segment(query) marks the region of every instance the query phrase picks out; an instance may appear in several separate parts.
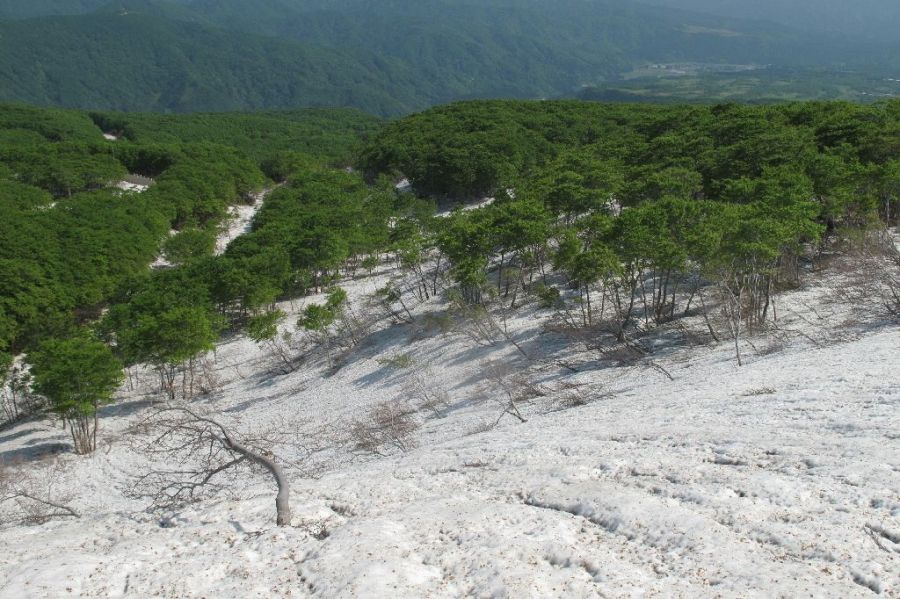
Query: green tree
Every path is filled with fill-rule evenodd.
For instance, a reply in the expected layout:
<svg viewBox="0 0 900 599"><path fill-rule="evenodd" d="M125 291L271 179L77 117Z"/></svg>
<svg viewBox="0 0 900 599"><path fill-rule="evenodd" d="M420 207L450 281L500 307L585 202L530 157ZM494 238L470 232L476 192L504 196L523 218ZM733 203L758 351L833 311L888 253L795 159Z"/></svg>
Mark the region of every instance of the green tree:
<svg viewBox="0 0 900 599"><path fill-rule="evenodd" d="M194 260L211 255L215 247L215 234L208 230L195 228L188 228L169 238L163 243L163 252L167 260L174 265L182 265Z"/></svg>
<svg viewBox="0 0 900 599"><path fill-rule="evenodd" d="M89 338L77 337L71 339L49 340L41 344L38 350L29 355L34 379L34 390L48 399L52 410L60 415L68 425L72 436L75 452L79 454L89 454L97 448L98 408L112 401L114 392L123 379L122 364L104 343Z"/></svg>
<svg viewBox="0 0 900 599"><path fill-rule="evenodd" d="M347 292L340 288L334 288L329 292L325 304L310 304L306 307L302 316L298 321L298 326L310 331L317 336L326 347L326 352L330 366L332 366L332 343L330 329L344 314L347 298Z"/></svg>
<svg viewBox="0 0 900 599"><path fill-rule="evenodd" d="M176 395L175 378L180 367L182 371L182 393L184 397L192 397L194 388L194 360L200 354L213 350L221 328L219 319L202 306L176 306L157 314L146 314L139 316L132 334L140 349L140 353L151 363L157 367L170 400L174 400Z"/></svg>

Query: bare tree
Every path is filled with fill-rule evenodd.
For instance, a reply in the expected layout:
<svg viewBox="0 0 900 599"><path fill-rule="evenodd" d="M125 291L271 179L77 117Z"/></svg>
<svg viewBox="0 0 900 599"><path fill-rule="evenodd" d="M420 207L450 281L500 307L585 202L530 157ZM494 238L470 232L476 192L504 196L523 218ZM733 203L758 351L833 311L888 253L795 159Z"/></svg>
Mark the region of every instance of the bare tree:
<svg viewBox="0 0 900 599"><path fill-rule="evenodd" d="M61 495L56 489L62 475L64 466L58 459L41 468L15 468L11 466L0 466L0 523L13 523L42 524L57 518L77 518L81 515L68 505L69 497Z"/></svg>
<svg viewBox="0 0 900 599"><path fill-rule="evenodd" d="M848 252L849 260L845 269L846 277L837 288L835 292L839 299L860 311L869 311L900 318L900 248L888 229L883 228L867 232L857 243L852 245Z"/></svg>
<svg viewBox="0 0 900 599"><path fill-rule="evenodd" d="M463 302L455 302L452 307L452 313L458 320L457 330L475 344L484 347L496 346L502 341L510 344L527 360L533 359L520 343L513 336L506 325L505 316L502 322L498 322L491 310L480 304L467 304Z"/></svg>
<svg viewBox="0 0 900 599"><path fill-rule="evenodd" d="M484 368L484 388L489 398L500 406L502 410L493 425L497 425L505 415L509 415L524 423L528 422L520 411L517 404L539 397L545 396L546 392L533 383L526 375L508 363L497 360L487 362Z"/></svg>
<svg viewBox="0 0 900 599"><path fill-rule="evenodd" d="M383 287L376 290L369 300L371 305L382 310L388 318L398 323L413 323L415 319L407 303L404 299L404 291L402 287L394 282L390 282Z"/></svg>
<svg viewBox="0 0 900 599"><path fill-rule="evenodd" d="M355 450L378 455L384 455L386 450L392 448L405 452L415 446L413 437L419 426L413 411L406 401L399 398L378 403L373 407L361 418L355 419L351 424L349 433L352 444Z"/></svg>
<svg viewBox="0 0 900 599"><path fill-rule="evenodd" d="M245 440L212 418L185 407L165 407L155 411L131 430L147 441L140 446L146 454L178 465L177 469L152 471L139 477L134 487L134 494L152 497L154 508L169 509L200 499L202 493L221 489L222 485L218 482L224 473L240 467L258 467L269 474L277 485L276 506L277 526L290 525L291 513L289 502L290 490L289 481L277 459L269 450L259 447L260 440Z"/></svg>
<svg viewBox="0 0 900 599"><path fill-rule="evenodd" d="M222 388L223 383L217 369L214 360L207 358L203 358L199 363L198 387L200 394L210 395L217 392Z"/></svg>
<svg viewBox="0 0 900 599"><path fill-rule="evenodd" d="M276 363L279 373L285 375L296 371L299 361L292 346L293 338L293 334L289 331L285 330L272 338L265 341L265 346L267 347L270 358Z"/></svg>
<svg viewBox="0 0 900 599"><path fill-rule="evenodd" d="M436 382L430 366L426 367L413 373L411 377L406 380L403 386L403 392L410 400L414 402L418 409L423 409L432 413L436 417L443 417L451 404L450 394L444 386Z"/></svg>

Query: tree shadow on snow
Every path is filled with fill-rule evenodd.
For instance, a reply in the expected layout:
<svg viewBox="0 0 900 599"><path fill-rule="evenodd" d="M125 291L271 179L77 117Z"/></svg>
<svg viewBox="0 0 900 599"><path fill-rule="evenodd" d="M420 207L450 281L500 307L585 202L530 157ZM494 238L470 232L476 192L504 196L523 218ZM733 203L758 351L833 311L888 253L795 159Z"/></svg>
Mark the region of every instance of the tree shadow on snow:
<svg viewBox="0 0 900 599"><path fill-rule="evenodd" d="M1 444L18 439L39 431L39 429L30 428L22 430L0 437L0 444Z"/></svg>
<svg viewBox="0 0 900 599"><path fill-rule="evenodd" d="M0 464L27 462L41 460L48 457L71 451L73 448L71 444L60 442L46 442L27 447L20 448L3 452L0 452Z"/></svg>

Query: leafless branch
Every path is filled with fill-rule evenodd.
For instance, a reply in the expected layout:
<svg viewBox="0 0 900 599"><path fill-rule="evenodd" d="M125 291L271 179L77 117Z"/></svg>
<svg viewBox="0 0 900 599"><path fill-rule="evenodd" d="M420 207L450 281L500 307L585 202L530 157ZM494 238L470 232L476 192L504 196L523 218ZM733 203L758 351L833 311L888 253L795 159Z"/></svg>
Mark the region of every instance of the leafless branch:
<svg viewBox="0 0 900 599"><path fill-rule="evenodd" d="M290 524L289 483L281 466L271 453L241 438L216 420L187 407L167 406L153 412L131 429L143 440L142 450L150 455L184 468L178 469L153 470L138 477L133 488L133 494L152 497L154 509L170 509L197 500L206 493L220 491L224 485L216 482L223 474L243 465L260 467L273 477L278 489L276 500L277 525L281 526Z"/></svg>
<svg viewBox="0 0 900 599"><path fill-rule="evenodd" d="M66 503L67 498L59 496L55 491L56 484L62 472L63 464L57 460L51 464L26 471L9 466L0 467L0 504L6 507L2 514L5 521L32 524L42 524L56 518L79 518L80 514Z"/></svg>

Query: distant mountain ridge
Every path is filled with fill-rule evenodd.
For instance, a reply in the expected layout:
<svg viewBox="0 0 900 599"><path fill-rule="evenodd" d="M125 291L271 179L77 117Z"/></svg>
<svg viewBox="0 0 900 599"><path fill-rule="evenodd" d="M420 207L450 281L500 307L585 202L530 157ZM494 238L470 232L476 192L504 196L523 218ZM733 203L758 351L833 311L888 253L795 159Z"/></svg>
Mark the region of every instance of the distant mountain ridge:
<svg viewBox="0 0 900 599"><path fill-rule="evenodd" d="M17 18L0 22L0 100L96 109L171 111L232 110L332 105L356 107L380 115L401 114L451 100L484 97L558 97L616 77L639 64L651 61L690 61L799 66L874 61L886 54L880 45L800 33L783 26L648 6L627 0L560 0L550 3L533 0L265 0L114 0L0 0L0 15Z"/></svg>
<svg viewBox="0 0 900 599"><path fill-rule="evenodd" d="M712 14L748 19L766 20L808 31L840 32L844 35L895 43L900 39L900 3L895 0L736 0L642 0L649 4L679 8Z"/></svg>

